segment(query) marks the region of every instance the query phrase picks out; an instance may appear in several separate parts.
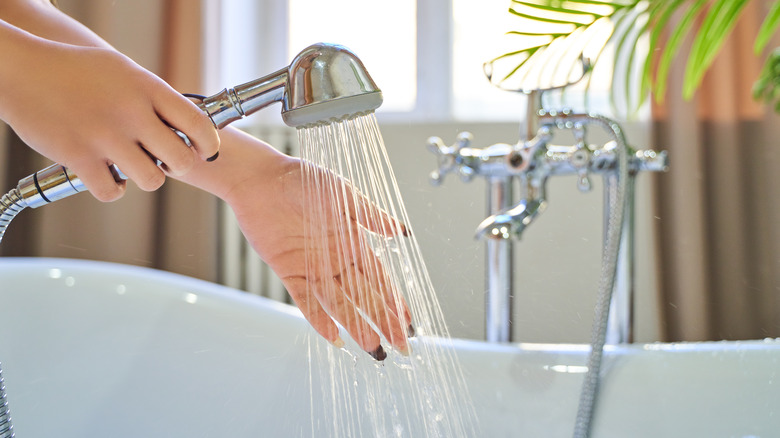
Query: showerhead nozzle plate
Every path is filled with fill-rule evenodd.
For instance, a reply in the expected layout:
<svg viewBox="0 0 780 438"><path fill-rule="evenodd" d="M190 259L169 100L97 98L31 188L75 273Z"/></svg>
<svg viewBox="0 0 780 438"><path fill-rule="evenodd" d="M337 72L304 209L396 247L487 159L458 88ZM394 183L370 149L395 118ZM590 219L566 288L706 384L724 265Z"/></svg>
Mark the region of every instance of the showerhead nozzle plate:
<svg viewBox="0 0 780 438"><path fill-rule="evenodd" d="M282 117L286 125L293 127L304 127L319 124L328 124L372 112L381 105L383 100L381 92L378 90L374 92L366 93L345 97L341 97L321 102L316 102L293 109L282 112Z"/></svg>
<svg viewBox="0 0 780 438"><path fill-rule="evenodd" d="M382 104L382 94L360 60L355 54L345 47L332 44L319 43L308 47L298 54L289 67L282 113L283 120L288 126L303 127L308 125L326 123L346 119L373 111Z"/></svg>

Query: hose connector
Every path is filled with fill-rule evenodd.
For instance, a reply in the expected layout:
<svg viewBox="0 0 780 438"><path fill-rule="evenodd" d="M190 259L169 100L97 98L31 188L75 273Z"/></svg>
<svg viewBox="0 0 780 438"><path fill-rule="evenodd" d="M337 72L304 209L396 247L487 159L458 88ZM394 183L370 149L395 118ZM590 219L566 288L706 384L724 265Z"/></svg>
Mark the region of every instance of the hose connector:
<svg viewBox="0 0 780 438"><path fill-rule="evenodd" d="M79 178L66 167L58 164L55 164L32 174L20 180L17 187L18 192L28 207L36 208L83 191L87 190Z"/></svg>

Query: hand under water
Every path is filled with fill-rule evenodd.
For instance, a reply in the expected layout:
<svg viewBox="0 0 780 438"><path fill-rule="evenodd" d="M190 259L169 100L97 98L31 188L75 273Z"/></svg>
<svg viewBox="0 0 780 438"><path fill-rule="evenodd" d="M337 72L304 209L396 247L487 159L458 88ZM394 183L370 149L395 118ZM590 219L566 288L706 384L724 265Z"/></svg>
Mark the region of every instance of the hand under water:
<svg viewBox="0 0 780 438"><path fill-rule="evenodd" d="M402 296L393 293L389 280L378 259L371 251L338 250L346 245L363 246L366 235L362 228L386 237L406 232L404 227L361 196L354 197L349 184L332 174L323 175L341 183L341 195L320 187L305 177L299 160L283 155L256 139L228 128L222 132L222 153L219 161L199 167L231 177L213 182L223 187L225 191L214 191L233 208L243 233L261 257L277 274L304 315L318 333L337 347L344 345L334 320L341 324L360 347L380 361L387 356L380 343L380 337L368 322L373 322L390 344L403 354L408 353L407 336L412 335L411 315ZM326 217L315 217L305 213L307 203L319 203ZM318 236L304 235L305 228L316 229ZM346 243L339 230L351 229ZM306 249L314 261L307 270ZM357 211L370 212L371 221L358 219L367 215ZM236 172L217 171L221 167L232 167ZM335 203L345 208L330 208ZM257 166L245 166L254 162Z"/></svg>

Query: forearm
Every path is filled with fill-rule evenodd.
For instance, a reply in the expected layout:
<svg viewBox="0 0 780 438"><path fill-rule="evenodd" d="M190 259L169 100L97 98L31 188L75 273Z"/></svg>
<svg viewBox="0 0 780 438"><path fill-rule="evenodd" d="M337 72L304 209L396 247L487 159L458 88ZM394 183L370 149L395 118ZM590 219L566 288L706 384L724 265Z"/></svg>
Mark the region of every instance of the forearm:
<svg viewBox="0 0 780 438"><path fill-rule="evenodd" d="M111 48L111 46L83 25L55 8L48 0L1 0L0 5L0 58L14 60L14 62L0 62L0 82L6 84L18 84L26 82L22 76L28 77L41 68L47 68L46 64L48 60L43 54L52 42L83 46ZM10 122L13 109L8 102L12 100L14 90L21 91L18 87L7 87L0 97L0 119Z"/></svg>
<svg viewBox="0 0 780 438"><path fill-rule="evenodd" d="M13 60L13 62L0 62L0 83L6 84L0 94L0 118L12 124L12 117L16 111L19 102L24 100L24 94L29 90L28 86L37 79L36 75L51 67L47 65L47 56L53 47L61 44L39 37L8 23L0 18L0 59ZM45 86L49 84L38 83L37 86Z"/></svg>
<svg viewBox="0 0 780 438"><path fill-rule="evenodd" d="M45 39L75 45L111 48L111 46L88 28L59 10L46 0L1 0L0 5L0 20Z"/></svg>

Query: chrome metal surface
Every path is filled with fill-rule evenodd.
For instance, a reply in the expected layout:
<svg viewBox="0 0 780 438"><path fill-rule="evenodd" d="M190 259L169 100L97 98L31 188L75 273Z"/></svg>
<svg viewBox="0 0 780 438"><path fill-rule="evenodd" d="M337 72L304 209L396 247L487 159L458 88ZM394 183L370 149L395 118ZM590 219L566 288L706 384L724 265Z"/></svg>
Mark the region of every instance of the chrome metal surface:
<svg viewBox="0 0 780 438"><path fill-rule="evenodd" d="M285 68L263 77L229 89L225 89L214 95L204 98L199 105L203 111L207 113L216 127L220 129L275 102L281 102L284 98L289 69Z"/></svg>
<svg viewBox="0 0 780 438"><path fill-rule="evenodd" d="M635 285L634 280L634 236L635 222L634 218L635 196L635 173L629 172L626 182L626 189L622 206L618 205L619 200L615 199L616 187L619 182L615 173L605 175L604 196L604 232L606 233L609 226L608 220L612 211L617 208L624 208L621 229L622 234L618 253L613 292L609 312L608 325L606 335L606 343L613 345L634 342L634 329L633 325L634 317Z"/></svg>
<svg viewBox="0 0 780 438"><path fill-rule="evenodd" d="M58 164L54 164L31 175L20 180L17 189L29 208L36 208L69 196L86 190L86 188L78 177L65 167Z"/></svg>
<svg viewBox="0 0 780 438"><path fill-rule="evenodd" d="M11 416L6 395L3 376L2 375L2 369L0 366L0 438L11 438L15 436L13 428Z"/></svg>
<svg viewBox="0 0 780 438"><path fill-rule="evenodd" d="M486 243L486 308L486 341L491 342L512 342L512 337L513 281L513 268L514 262L512 241L504 239L488 239ZM503 210L511 206L513 201L512 177L493 177L488 179L488 214Z"/></svg>
<svg viewBox="0 0 780 438"><path fill-rule="evenodd" d="M23 198L17 189L13 189L0 198L0 243L10 222L27 206Z"/></svg>
<svg viewBox="0 0 780 438"><path fill-rule="evenodd" d="M300 127L317 123L329 123L373 111L382 104L382 94L358 57L347 48L338 45L319 43L308 47L297 55L289 67L287 89L283 104L282 117L286 124L293 127Z"/></svg>
<svg viewBox="0 0 780 438"><path fill-rule="evenodd" d="M288 66L262 78L231 88L225 89L214 95L204 98L200 106L210 117L215 126L220 129L275 102L282 102L282 118L287 125L297 128L319 123L329 123L373 111L382 104L382 94L358 57L346 47L333 44L319 43L310 46L299 53Z"/></svg>

